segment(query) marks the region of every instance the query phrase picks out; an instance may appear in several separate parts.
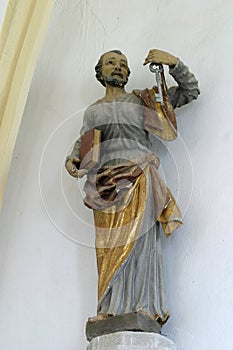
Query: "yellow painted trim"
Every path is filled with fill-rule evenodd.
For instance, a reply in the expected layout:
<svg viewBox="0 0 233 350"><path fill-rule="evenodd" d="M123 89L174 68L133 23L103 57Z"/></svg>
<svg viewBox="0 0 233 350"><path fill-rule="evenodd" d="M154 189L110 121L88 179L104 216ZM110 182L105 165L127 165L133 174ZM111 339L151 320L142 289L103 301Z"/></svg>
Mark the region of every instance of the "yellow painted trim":
<svg viewBox="0 0 233 350"><path fill-rule="evenodd" d="M0 90L0 209L2 204L4 193L13 152L22 118L33 74L39 53L41 48L55 0L9 0L0 36L0 75L1 79Z"/></svg>

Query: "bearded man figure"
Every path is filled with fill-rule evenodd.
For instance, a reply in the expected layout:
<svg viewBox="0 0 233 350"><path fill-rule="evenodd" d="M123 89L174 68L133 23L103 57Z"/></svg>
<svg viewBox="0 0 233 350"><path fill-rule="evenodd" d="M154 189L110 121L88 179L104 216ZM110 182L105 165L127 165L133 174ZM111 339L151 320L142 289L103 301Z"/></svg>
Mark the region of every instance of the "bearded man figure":
<svg viewBox="0 0 233 350"><path fill-rule="evenodd" d="M156 89L136 90L130 93L126 92L125 88L130 72L126 56L120 50L114 50L103 54L95 68L97 78L105 88L105 95L87 108L84 117L81 135L94 128L101 130L102 139L100 161L97 167L88 172L84 190L86 194L84 204L93 209L96 229L96 249L99 280L98 285L98 303L97 316L89 321L94 321L106 319L115 316L139 312L162 325L168 320L169 313L165 298L162 270L161 235L160 224L167 236L182 224L181 214L171 193L162 180L158 172L159 158L151 152L150 136L158 137L163 140L172 140L176 138L176 122L174 114L169 118L163 112L159 103L154 100ZM144 64L152 63L165 65L169 66L169 73L179 85L167 89L167 94L174 109L190 102L198 97L199 92L198 83L195 77L179 59L169 53L155 49L149 52ZM67 157L66 168L73 177L78 178L83 175L83 170L79 170L80 162L80 137L75 143L72 153Z"/></svg>

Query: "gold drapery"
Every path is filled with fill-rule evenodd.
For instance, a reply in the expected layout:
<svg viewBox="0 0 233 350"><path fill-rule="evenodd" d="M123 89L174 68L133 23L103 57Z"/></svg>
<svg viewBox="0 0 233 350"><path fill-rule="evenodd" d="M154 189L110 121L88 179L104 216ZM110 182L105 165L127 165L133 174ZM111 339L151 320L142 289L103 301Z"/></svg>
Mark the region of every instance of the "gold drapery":
<svg viewBox="0 0 233 350"><path fill-rule="evenodd" d="M13 152L29 89L36 63L43 40L55 0L9 0L7 6L6 12L0 36L0 75L1 79L0 90L0 208L1 208L4 192Z"/></svg>
<svg viewBox="0 0 233 350"><path fill-rule="evenodd" d="M94 216L96 232L96 251L99 280L98 287L98 293L99 305L105 296L112 281L123 264L128 258L134 246L139 234L148 194L148 181L150 176L152 187L152 191L154 206L154 216L151 223L152 225L157 221L161 223L164 230L165 235L168 236L182 224L182 217L174 198L157 171L159 164L159 160L155 155L148 153L146 156L133 162L129 161L120 164L104 166L96 172L90 173L84 187L86 195L83 203L94 210Z"/></svg>
<svg viewBox="0 0 233 350"><path fill-rule="evenodd" d="M147 186L145 173L144 175L143 171L129 191L128 190L127 197L131 197L129 202L123 209L118 212L112 212L108 213L94 210L94 215L96 230L96 250L98 273L99 277L98 286L98 300L100 301L104 295L111 280L116 272L122 264L128 257L134 245L135 241L138 237L138 233L140 228L145 207L147 193L146 186ZM124 240L125 244L121 245ZM126 200L128 203L128 198Z"/></svg>

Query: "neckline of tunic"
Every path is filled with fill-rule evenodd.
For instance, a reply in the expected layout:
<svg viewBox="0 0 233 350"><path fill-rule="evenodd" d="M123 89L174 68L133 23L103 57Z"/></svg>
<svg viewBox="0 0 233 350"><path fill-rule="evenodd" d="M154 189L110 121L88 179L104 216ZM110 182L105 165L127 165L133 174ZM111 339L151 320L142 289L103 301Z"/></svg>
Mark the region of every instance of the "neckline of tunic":
<svg viewBox="0 0 233 350"><path fill-rule="evenodd" d="M109 103L118 101L124 99L126 97L130 97L128 96L132 95L132 93L127 93L122 95L118 97L117 97L114 99L109 100L104 98L102 98L96 101L96 104L103 103Z"/></svg>

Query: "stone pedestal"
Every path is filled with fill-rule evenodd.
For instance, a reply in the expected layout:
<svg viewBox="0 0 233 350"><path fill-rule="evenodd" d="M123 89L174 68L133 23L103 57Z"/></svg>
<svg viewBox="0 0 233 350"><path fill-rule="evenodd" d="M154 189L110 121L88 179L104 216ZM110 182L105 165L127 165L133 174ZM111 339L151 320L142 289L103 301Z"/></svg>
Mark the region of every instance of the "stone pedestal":
<svg viewBox="0 0 233 350"><path fill-rule="evenodd" d="M136 313L131 313L114 316L110 317L106 319L93 322L87 322L86 327L86 334L87 340L91 341L93 338L117 332L129 331L140 332L145 332L160 333L161 325L157 321L152 319L146 315L140 312L134 312Z"/></svg>
<svg viewBox="0 0 233 350"><path fill-rule="evenodd" d="M92 339L88 347L88 350L176 350L175 344L170 340L166 337L159 334L154 333L138 332L130 332L126 331L124 332L119 332L105 335L97 337Z"/></svg>

